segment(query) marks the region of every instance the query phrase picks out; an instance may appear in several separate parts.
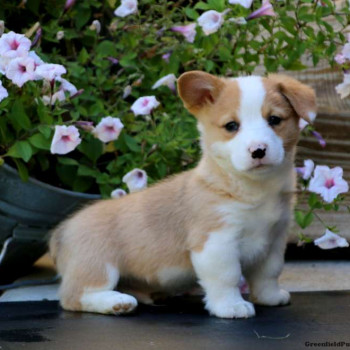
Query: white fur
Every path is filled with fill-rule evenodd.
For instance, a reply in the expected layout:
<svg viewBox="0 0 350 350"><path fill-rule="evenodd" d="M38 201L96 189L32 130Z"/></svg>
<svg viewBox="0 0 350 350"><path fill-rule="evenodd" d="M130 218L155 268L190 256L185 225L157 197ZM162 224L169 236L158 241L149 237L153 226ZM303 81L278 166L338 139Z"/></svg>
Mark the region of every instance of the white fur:
<svg viewBox="0 0 350 350"><path fill-rule="evenodd" d="M83 310L89 312L99 313L106 314L113 314L126 313L130 312L136 308L137 304L137 300L132 296L115 291L105 290L106 291L92 292L87 292L83 294L80 301L82 305Z"/></svg>
<svg viewBox="0 0 350 350"><path fill-rule="evenodd" d="M211 150L216 158L222 159L225 164L226 171L228 166L232 167L236 170L241 172L253 169L260 165L277 165L281 164L284 158L284 154L283 141L272 129L262 115L262 107L266 93L264 86L260 77L251 76L253 77L236 78L241 93L240 106L237 114L240 121L240 128L234 138L226 142L217 142L212 145ZM253 159L251 153L256 148L266 148L266 156L262 159ZM227 164L229 160L232 164Z"/></svg>
<svg viewBox="0 0 350 350"><path fill-rule="evenodd" d="M192 262L200 284L205 289L205 308L213 315L224 318L245 318L255 316L254 306L242 298L238 287L241 275L237 237L237 232L230 228L224 230L211 233L201 252L192 252L191 255Z"/></svg>
<svg viewBox="0 0 350 350"><path fill-rule="evenodd" d="M119 278L119 273L117 269L110 264L106 264L106 269L107 281L106 285L99 287L90 287L85 289L80 300L83 311L107 314L129 313L137 307L137 300L132 296L111 290L117 285Z"/></svg>

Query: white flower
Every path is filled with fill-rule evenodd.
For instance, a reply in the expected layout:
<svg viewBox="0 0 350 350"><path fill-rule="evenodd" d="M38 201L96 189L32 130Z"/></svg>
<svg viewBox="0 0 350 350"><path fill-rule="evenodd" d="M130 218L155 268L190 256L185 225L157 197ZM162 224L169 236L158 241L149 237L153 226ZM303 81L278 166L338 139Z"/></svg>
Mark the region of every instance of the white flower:
<svg viewBox="0 0 350 350"><path fill-rule="evenodd" d="M248 9L249 8L251 7L253 0L229 0L229 3L232 4L238 4Z"/></svg>
<svg viewBox="0 0 350 350"><path fill-rule="evenodd" d="M121 4L114 12L115 15L119 17L125 17L131 14L133 14L137 12L137 8L138 4L137 0L122 0L121 3Z"/></svg>
<svg viewBox="0 0 350 350"><path fill-rule="evenodd" d="M314 240L314 244L322 249L332 249L340 247L349 247L349 244L346 239L336 234L335 234L327 229L324 235L318 239Z"/></svg>
<svg viewBox="0 0 350 350"><path fill-rule="evenodd" d="M8 93L6 89L2 86L2 82L0 79L0 102L4 99L8 97Z"/></svg>
<svg viewBox="0 0 350 350"><path fill-rule="evenodd" d="M305 120L301 118L300 117L299 124L299 129L302 130L308 125L310 124Z"/></svg>
<svg viewBox="0 0 350 350"><path fill-rule="evenodd" d="M349 95L350 95L350 74L344 74L344 76L343 83L340 84L335 87L336 90L339 95L340 93L341 100ZM350 45L349 43L348 45Z"/></svg>
<svg viewBox="0 0 350 350"><path fill-rule="evenodd" d="M89 28L94 31L96 31L97 34L99 34L101 30L101 25L100 21L96 20L94 20L90 26Z"/></svg>
<svg viewBox="0 0 350 350"><path fill-rule="evenodd" d="M111 197L116 199L124 196L128 194L122 189L120 189L118 188L111 192Z"/></svg>
<svg viewBox="0 0 350 350"><path fill-rule="evenodd" d="M68 92L70 96L71 96L75 95L78 91L76 87L71 83L65 79L58 76L55 80L60 82L60 86L56 92L52 95L52 97L46 95L42 97L42 99L45 105L49 104L53 105L58 101L62 102L62 101L66 100L66 94L64 93Z"/></svg>
<svg viewBox="0 0 350 350"><path fill-rule="evenodd" d="M20 87L22 87L24 83L31 80L35 80L36 76L35 75L35 62L33 58L28 57L19 57L11 60L6 70L6 77L12 81L15 84Z"/></svg>
<svg viewBox="0 0 350 350"><path fill-rule="evenodd" d="M45 63L37 67L36 72L37 76L44 79L51 81L58 77L62 76L61 75L66 73L66 69L62 65L56 64L51 64Z"/></svg>
<svg viewBox="0 0 350 350"><path fill-rule="evenodd" d="M10 61L11 61L11 58L7 58L0 56L0 74L5 74Z"/></svg>
<svg viewBox="0 0 350 350"><path fill-rule="evenodd" d="M343 173L343 169L340 167L336 167L331 169L327 166L316 166L314 172L314 176L311 178L308 189L309 191L317 193L321 195L326 202L331 203L338 195L338 194L347 192L349 189L348 183L342 178Z"/></svg>
<svg viewBox="0 0 350 350"><path fill-rule="evenodd" d="M350 60L350 43L346 43L348 44L345 44L341 52L342 58Z"/></svg>
<svg viewBox="0 0 350 350"><path fill-rule="evenodd" d="M31 41L22 34L18 34L11 31L11 32L4 34L0 38L0 56L8 58L15 58L20 57L27 56L31 46Z"/></svg>
<svg viewBox="0 0 350 350"><path fill-rule="evenodd" d="M63 39L65 34L64 31L58 31L56 34L56 39L58 40L62 40Z"/></svg>
<svg viewBox="0 0 350 350"><path fill-rule="evenodd" d="M35 63L35 65L36 67L42 64L44 64L44 61L33 51L29 51L28 56L29 57L33 59Z"/></svg>
<svg viewBox="0 0 350 350"><path fill-rule="evenodd" d="M124 126L120 120L119 118L114 118L110 116L106 116L108 117L103 118L95 128L93 134L99 139L103 142L107 143L108 142L118 139L119 136Z"/></svg>
<svg viewBox="0 0 350 350"><path fill-rule="evenodd" d="M309 159L304 161L304 167L302 167L296 168L297 172L301 175L304 180L308 180L311 176L314 169L314 162L311 160Z"/></svg>
<svg viewBox="0 0 350 350"><path fill-rule="evenodd" d="M78 129L74 126L65 126L55 125L55 131L54 136L51 145L51 154L66 154L74 150L81 142L81 140Z"/></svg>
<svg viewBox="0 0 350 350"><path fill-rule="evenodd" d="M132 89L131 85L127 85L123 90L123 94L122 98L125 99L131 94L132 90Z"/></svg>
<svg viewBox="0 0 350 350"><path fill-rule="evenodd" d="M169 74L159 79L152 87L152 89L155 89L161 86L166 86L173 91L176 91L175 84L176 80L177 80L174 74Z"/></svg>
<svg viewBox="0 0 350 350"><path fill-rule="evenodd" d="M128 188L130 192L134 192L138 191L147 187L147 175L145 171L137 168L136 168L129 172L123 177L122 181L127 184Z"/></svg>
<svg viewBox="0 0 350 350"><path fill-rule="evenodd" d="M160 103L156 100L155 96L146 96L138 98L131 107L131 109L135 115L135 116L140 115L149 115L152 111L152 110L160 105Z"/></svg>
<svg viewBox="0 0 350 350"><path fill-rule="evenodd" d="M196 34L196 23L192 23L187 25L181 26L173 26L171 29L172 31L180 33L184 36L186 41L192 43L194 42Z"/></svg>
<svg viewBox="0 0 350 350"><path fill-rule="evenodd" d="M203 31L205 35L209 35L216 32L222 25L224 21L224 13L221 13L214 10L210 10L205 12L197 19L197 21L200 27L201 26Z"/></svg>

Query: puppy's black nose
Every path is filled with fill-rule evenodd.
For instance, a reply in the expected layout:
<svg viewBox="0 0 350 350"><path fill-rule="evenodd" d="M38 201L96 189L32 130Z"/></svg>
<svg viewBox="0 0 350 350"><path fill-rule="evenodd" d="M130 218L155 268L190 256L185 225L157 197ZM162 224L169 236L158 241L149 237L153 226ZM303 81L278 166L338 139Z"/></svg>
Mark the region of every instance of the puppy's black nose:
<svg viewBox="0 0 350 350"><path fill-rule="evenodd" d="M255 150L250 154L252 154L252 158L255 159L260 159L264 158L264 157L266 153L266 149L259 148Z"/></svg>

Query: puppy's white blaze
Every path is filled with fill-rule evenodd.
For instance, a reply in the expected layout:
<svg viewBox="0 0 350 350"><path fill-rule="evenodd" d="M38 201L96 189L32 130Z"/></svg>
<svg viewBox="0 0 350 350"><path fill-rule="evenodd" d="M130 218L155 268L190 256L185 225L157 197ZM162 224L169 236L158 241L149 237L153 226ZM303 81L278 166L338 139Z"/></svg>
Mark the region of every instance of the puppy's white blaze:
<svg viewBox="0 0 350 350"><path fill-rule="evenodd" d="M281 164L284 158L284 154L283 141L270 127L262 115L262 108L266 95L266 91L261 77L252 76L250 77L235 78L240 90L240 104L237 113L240 122L240 126L238 132L230 141L224 142L219 141L212 145L211 150L219 163L227 171L233 168L239 171L247 171L259 165L277 165ZM262 160L258 159L253 159L250 149L258 146L263 144L266 149L266 155Z"/></svg>
<svg viewBox="0 0 350 350"><path fill-rule="evenodd" d="M261 110L265 97L266 93L261 77L255 76L246 77L236 78L240 91L240 105L238 113L238 116L242 124L246 124L247 122L251 122L256 119L261 117Z"/></svg>

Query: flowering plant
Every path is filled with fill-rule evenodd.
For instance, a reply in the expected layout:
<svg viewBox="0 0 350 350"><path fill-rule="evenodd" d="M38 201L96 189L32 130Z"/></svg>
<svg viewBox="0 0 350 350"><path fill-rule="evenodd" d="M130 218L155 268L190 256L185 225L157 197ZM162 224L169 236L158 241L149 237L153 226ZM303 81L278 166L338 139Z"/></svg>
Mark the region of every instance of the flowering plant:
<svg viewBox="0 0 350 350"><path fill-rule="evenodd" d="M184 71L195 69L226 76L250 74L259 66L263 65L266 72L274 72L280 69L299 70L306 67L302 58L307 54L316 66L321 59L327 59L332 67L339 46L348 42L343 33L349 23L350 13L348 1L340 7L330 0L269 1L237 0L178 1L130 0L43 1L33 0L20 2L5 1L0 11L0 80L0 159L16 166L24 181L30 175L55 185L81 192L99 192L105 197L126 195L125 190L134 191L166 176L194 166L199 154L198 140L195 120L185 111L176 95L176 77ZM343 193L346 189L339 170L326 170L316 167L313 179L304 179L303 186L313 192L308 200L312 208L321 206L316 193L320 193L326 201L326 189L334 181L335 188L327 198L335 201L330 204L334 210L343 197L334 197L337 192ZM296 218L300 226L305 228L315 215L297 210ZM347 50L337 57L337 63L347 65ZM322 137L309 125L306 129L322 142ZM329 18L333 18L337 25L329 25Z"/></svg>

